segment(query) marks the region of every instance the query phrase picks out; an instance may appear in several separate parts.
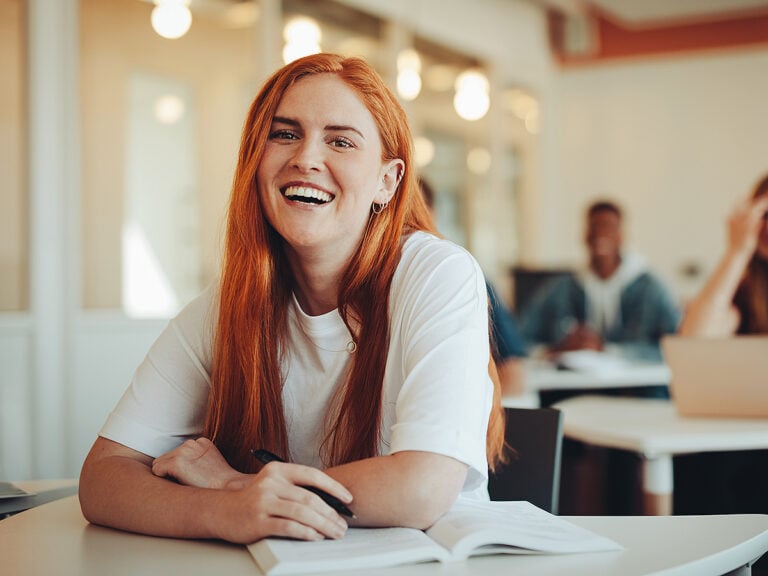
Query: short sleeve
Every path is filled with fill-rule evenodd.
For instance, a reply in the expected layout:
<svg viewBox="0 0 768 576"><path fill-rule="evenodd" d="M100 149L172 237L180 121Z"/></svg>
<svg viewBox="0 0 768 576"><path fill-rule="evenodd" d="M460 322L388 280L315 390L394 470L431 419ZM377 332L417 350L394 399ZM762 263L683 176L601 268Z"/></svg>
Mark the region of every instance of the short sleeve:
<svg viewBox="0 0 768 576"><path fill-rule="evenodd" d="M392 344L390 354L401 355L388 364L387 381L397 380L402 383L397 394L391 431L390 453L407 450L427 451L446 455L465 463L470 467L463 491L472 491L484 486L487 480L486 436L493 391L488 369L490 354L486 288L481 270L469 253L452 243L427 236L431 240L415 239L411 252L404 251L401 267L393 280ZM390 373L396 366L400 373Z"/></svg>

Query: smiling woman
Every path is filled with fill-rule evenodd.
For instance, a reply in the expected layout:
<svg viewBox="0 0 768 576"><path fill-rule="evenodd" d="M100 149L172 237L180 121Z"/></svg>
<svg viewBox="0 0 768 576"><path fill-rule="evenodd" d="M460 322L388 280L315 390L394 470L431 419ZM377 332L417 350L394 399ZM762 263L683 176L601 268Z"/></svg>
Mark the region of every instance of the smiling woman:
<svg viewBox="0 0 768 576"><path fill-rule="evenodd" d="M303 308L315 314L328 312L336 307L336 278L359 244L374 204L386 205L394 193L402 175L404 164L401 158L383 159L382 145L375 120L352 87L335 74L320 74L301 79L284 94L273 119L257 178L267 220L291 247L290 253L299 259L319 250L331 257L317 271L330 282L313 290L299 288L296 295Z"/></svg>
<svg viewBox="0 0 768 576"><path fill-rule="evenodd" d="M415 179L411 136L404 111L371 67L363 60L321 53L295 61L275 73L256 97L246 120L230 202L225 255L220 279L183 310L154 344L122 400L108 419L83 466L80 487L81 508L90 521L133 531L179 537L212 537L248 543L273 534L302 539L339 538L347 522L315 493L320 489L348 505L360 525L427 527L459 498L487 499L487 470L502 456L503 424L498 385L490 358L486 291L482 271L467 251L437 236ZM253 448L268 450L284 461L262 465L250 455Z"/></svg>

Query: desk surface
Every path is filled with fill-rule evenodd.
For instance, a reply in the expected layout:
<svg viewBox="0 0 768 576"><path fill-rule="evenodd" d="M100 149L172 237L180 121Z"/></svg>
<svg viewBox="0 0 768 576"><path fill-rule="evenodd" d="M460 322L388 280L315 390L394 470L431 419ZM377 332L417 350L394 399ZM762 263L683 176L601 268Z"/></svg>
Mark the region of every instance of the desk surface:
<svg viewBox="0 0 768 576"><path fill-rule="evenodd" d="M559 369L553 364L535 359L526 362L525 369L526 389L532 391L559 389L593 389L667 385L670 378L670 372L668 366L663 363L628 363L619 369L614 369L607 371L584 371L565 369Z"/></svg>
<svg viewBox="0 0 768 576"><path fill-rule="evenodd" d="M478 557L455 564L431 563L365 571L366 576L435 574L457 576L472 574L495 575L515 573L531 576L577 576L626 575L704 576L724 574L755 559L768 550L768 515L735 515L728 516L628 517L574 517L569 520L595 532L611 537L625 546L625 550L617 552L548 556L543 555ZM88 524L81 515L77 498L69 497L24 512L0 522L0 572L22 576L56 574L61 576L120 575L150 575L184 574L188 576L217 574L258 576L259 571L244 547L214 541L190 541L150 537L117 531Z"/></svg>
<svg viewBox="0 0 768 576"><path fill-rule="evenodd" d="M635 451L649 458L661 455L670 455L699 452L762 449L768 448L768 419L726 418L695 418L678 416L672 401L666 400L621 397L579 396L554 405L563 412L563 428L565 436L595 445Z"/></svg>

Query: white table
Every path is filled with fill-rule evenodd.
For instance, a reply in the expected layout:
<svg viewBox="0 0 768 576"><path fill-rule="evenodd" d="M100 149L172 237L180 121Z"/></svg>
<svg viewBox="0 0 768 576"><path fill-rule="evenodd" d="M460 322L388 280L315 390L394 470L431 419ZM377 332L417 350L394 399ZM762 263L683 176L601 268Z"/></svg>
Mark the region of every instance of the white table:
<svg viewBox="0 0 768 576"><path fill-rule="evenodd" d="M560 389L569 390L615 388L668 385L670 377L669 367L663 363L632 363L619 370L601 371L583 371L558 369L555 365L539 360L531 360L526 363L526 389L534 391Z"/></svg>
<svg viewBox="0 0 768 576"><path fill-rule="evenodd" d="M423 575L460 576L472 575L497 576L515 574L530 576L637 576L644 575L685 576L748 575L750 563L768 550L768 515L735 515L727 516L627 517L572 517L567 520L610 537L624 545L625 551L565 555L493 556L479 557L453 564L428 563L365 571L364 575L417 576ZM54 574L61 576L127 575L158 576L181 574L187 576L219 574L256 576L260 572L244 547L213 541L193 541L150 537L89 525L82 516L76 496L46 504L0 521L0 575L31 576Z"/></svg>
<svg viewBox="0 0 768 576"><path fill-rule="evenodd" d="M768 448L768 419L708 418L679 417L672 401L641 398L581 396L559 402L554 406L563 412L563 430L566 437L593 445L635 452L643 458L643 475L644 511L650 514L668 514L672 513L673 471L673 455L701 452L763 449Z"/></svg>
<svg viewBox="0 0 768 576"><path fill-rule="evenodd" d="M669 385L670 371L667 365L663 363L640 362L628 363L623 369L607 371L585 371L558 369L553 363L537 358L530 358L525 360L524 372L525 384L525 391L519 395L504 396L501 403L506 407L515 407L536 408L541 405L539 393L550 391L584 391L595 392L601 390L662 386Z"/></svg>

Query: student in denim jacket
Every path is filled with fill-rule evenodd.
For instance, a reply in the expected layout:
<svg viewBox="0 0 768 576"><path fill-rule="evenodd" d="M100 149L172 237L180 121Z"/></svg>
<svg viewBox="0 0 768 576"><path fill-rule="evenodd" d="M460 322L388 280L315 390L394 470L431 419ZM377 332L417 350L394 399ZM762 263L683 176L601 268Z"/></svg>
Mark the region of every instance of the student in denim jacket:
<svg viewBox="0 0 768 576"><path fill-rule="evenodd" d="M612 202L602 201L592 204L588 209L585 241L589 254L589 268L570 276L554 280L540 291L521 314L521 332L531 345L542 345L552 353L576 350L602 350L608 347L616 348L624 355L638 359L661 360L659 341L662 336L676 331L680 316L679 310L672 297L661 281L649 270L641 257L622 250L622 213L620 208Z"/></svg>

